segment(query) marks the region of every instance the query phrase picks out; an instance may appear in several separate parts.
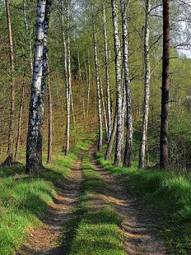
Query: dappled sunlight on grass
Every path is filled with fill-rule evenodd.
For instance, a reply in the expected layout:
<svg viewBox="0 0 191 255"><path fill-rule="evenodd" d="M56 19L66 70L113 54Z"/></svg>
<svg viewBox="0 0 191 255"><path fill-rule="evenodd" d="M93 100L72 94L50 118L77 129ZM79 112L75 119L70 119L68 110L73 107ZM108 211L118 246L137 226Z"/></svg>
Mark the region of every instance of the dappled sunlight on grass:
<svg viewBox="0 0 191 255"><path fill-rule="evenodd" d="M97 154L97 161L107 170L114 174L119 176L122 183L126 186L128 191L142 200L147 202L148 208L154 208L160 216L164 218L164 225L162 229L163 236L167 243L170 251L173 254L187 254L188 250L191 246L190 242L191 238L191 175L180 174L169 171L164 171L157 169L138 169L135 163L130 169L117 167L113 166L111 162L105 160L101 154Z"/></svg>
<svg viewBox="0 0 191 255"><path fill-rule="evenodd" d="M24 166L21 165L13 168L0 168L0 254L7 255L12 254L22 243L26 235L26 230L29 228L39 227L42 222L41 220L47 212L48 206L53 200L56 194L58 186L64 183L70 173L70 170L78 156L72 153L66 157L62 153L55 156L52 165L44 165L47 167L39 171L39 175L31 176L24 175Z"/></svg>
<svg viewBox="0 0 191 255"><path fill-rule="evenodd" d="M121 220L111 207L100 201L101 207L94 206L93 199L99 199L99 194L104 194L105 184L99 173L95 171L89 160L87 156L85 156L83 164L83 170L85 179L82 186L82 190L80 206L80 210L82 213L81 220L78 224L72 243L71 250L71 255L88 255L92 254L97 255L124 255L125 253L123 246L122 239L122 233L119 226L120 226Z"/></svg>

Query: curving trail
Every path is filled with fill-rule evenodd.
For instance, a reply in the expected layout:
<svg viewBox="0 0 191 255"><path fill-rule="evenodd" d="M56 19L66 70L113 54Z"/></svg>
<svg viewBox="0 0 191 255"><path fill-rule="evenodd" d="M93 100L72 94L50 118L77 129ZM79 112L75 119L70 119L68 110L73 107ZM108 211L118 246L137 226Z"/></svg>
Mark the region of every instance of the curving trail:
<svg viewBox="0 0 191 255"><path fill-rule="evenodd" d="M102 199L106 201L114 207L117 212L122 218L122 223L121 228L123 232L124 236L124 247L128 255L163 255L167 254L165 247L162 241L159 236L159 230L157 227L157 219L153 219L154 217L152 217L143 210L141 205L135 199L128 195L126 190L124 186L120 182L117 178L101 167L94 158L94 154L95 150L92 146L90 149L90 155L92 163L94 167L99 173L103 179L106 184L106 191Z"/></svg>
<svg viewBox="0 0 191 255"><path fill-rule="evenodd" d="M63 227L66 224L76 217L73 211L79 200L80 193L80 189L82 178L81 164L82 158L81 154L76 163L72 169L71 174L67 182L68 183L63 183L63 185L60 189L58 196L54 199L54 203L49 206L47 217L43 220L44 224L40 228L29 231L28 236L26 241L19 251L15 255L64 255L64 250L63 245L61 240Z"/></svg>

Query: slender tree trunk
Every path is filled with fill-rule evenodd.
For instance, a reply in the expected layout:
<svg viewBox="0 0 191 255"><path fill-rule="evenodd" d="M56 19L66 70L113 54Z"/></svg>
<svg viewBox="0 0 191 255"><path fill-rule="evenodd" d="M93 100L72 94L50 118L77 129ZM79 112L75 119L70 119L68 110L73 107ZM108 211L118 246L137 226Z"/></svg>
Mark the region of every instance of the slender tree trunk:
<svg viewBox="0 0 191 255"><path fill-rule="evenodd" d="M88 87L87 102L87 118L89 114L89 108L90 98L91 84L91 67L90 62L89 49L88 52Z"/></svg>
<svg viewBox="0 0 191 255"><path fill-rule="evenodd" d="M11 21L10 4L9 0L5 0L5 5L7 21L8 28L9 46L10 62L11 82L11 94L10 99L11 97L10 114L9 119L8 138L7 158L4 163L4 164L9 165L13 162L13 155L14 135L14 124L15 104L15 77L14 79L15 71L15 62L14 49L13 40L12 25Z"/></svg>
<svg viewBox="0 0 191 255"><path fill-rule="evenodd" d="M113 121L113 126L109 142L107 148L105 156L105 159L108 160L111 158L112 152L114 145L116 136L117 124L117 116L115 113L114 123Z"/></svg>
<svg viewBox="0 0 191 255"><path fill-rule="evenodd" d="M108 122L106 109L104 95L103 88L103 84L101 80L100 81L100 89L101 99L103 112L102 116L103 115L104 122L105 124L106 136L106 140L109 141L108 132Z"/></svg>
<svg viewBox="0 0 191 255"><path fill-rule="evenodd" d="M42 166L42 129L44 110L44 102L45 84L47 68L47 51L48 35L49 21L50 9L52 1L50 0L38 0L37 5L36 31L35 50L34 55L33 76L33 80L31 90L31 97L29 113L28 133L27 138L26 164L26 172L31 173L39 171Z"/></svg>
<svg viewBox="0 0 191 255"><path fill-rule="evenodd" d="M122 151L123 137L122 128L123 130L122 123L123 118L122 107L122 97L123 91L122 93L121 73L121 48L119 36L118 20L117 9L117 5L116 0L111 0L112 8L113 27L114 29L114 42L115 58L115 62L116 82L116 104L117 120L116 139L116 143L115 156L114 163L117 167L121 164L122 160Z"/></svg>
<svg viewBox="0 0 191 255"><path fill-rule="evenodd" d="M133 141L133 124L131 94L130 84L129 71L129 62L128 57L129 59L128 44L128 33L127 16L126 12L127 10L127 6L125 0L120 0L121 7L122 21L122 32L123 50L123 54L124 74L124 78L125 88L127 113L127 133L125 149L124 158L124 166L129 167L131 166L132 149Z"/></svg>
<svg viewBox="0 0 191 255"><path fill-rule="evenodd" d="M26 8L26 2L27 1L23 0L23 9L24 21L26 34L26 38L28 42L29 51L29 55L30 63L31 75L33 72L33 66L32 51L32 42L31 44L32 40L30 30L28 22L27 14L26 10L27 6Z"/></svg>
<svg viewBox="0 0 191 255"><path fill-rule="evenodd" d="M106 13L105 6L105 4L103 4L103 19L104 37L104 42L105 60L105 79L106 83L107 101L107 106L108 124L108 129L106 130L107 132L108 142L109 140L111 135L112 127L112 119L111 106L111 102L110 85L109 67L109 62L108 45L107 27Z"/></svg>
<svg viewBox="0 0 191 255"><path fill-rule="evenodd" d="M69 0L66 4L66 19L67 29L67 33L65 33L64 28L63 26L63 33L64 53L65 53L64 56L65 78L66 88L66 121L65 140L64 151L66 156L69 152L70 148L70 131L71 111L71 100L72 96L71 94L72 90L71 79L71 69L70 42L70 36L69 32L70 26L69 22L70 20L70 15L69 11L70 5ZM63 13L62 14L62 24L64 27L64 19L63 17L64 13ZM63 1L62 3L62 8L63 6ZM64 7L62 11L62 12L64 11Z"/></svg>
<svg viewBox="0 0 191 255"><path fill-rule="evenodd" d="M82 106L83 118L85 122L86 113L85 115L85 100L84 98L85 94L83 81L82 77L81 68L80 59L79 48L78 51L78 74L79 86L83 87L81 88L83 89L80 91L84 92L82 94Z"/></svg>
<svg viewBox="0 0 191 255"><path fill-rule="evenodd" d="M95 70L97 93L97 105L98 111L97 109L98 115L99 130L98 145L98 151L101 151L103 143L103 139L102 128L103 127L102 120L102 114L101 99L100 86L99 69L98 59L97 46L97 39L96 37L95 24L93 19L93 36L94 52Z"/></svg>
<svg viewBox="0 0 191 255"><path fill-rule="evenodd" d="M150 81L151 77L150 70L150 62L149 45L149 41L150 31L149 26L150 0L146 0L145 3L145 26L144 45L144 101L143 112L142 129L142 133L139 158L139 168L144 168L145 166L145 157L146 153L147 137L148 128L149 112L150 90Z"/></svg>
<svg viewBox="0 0 191 255"><path fill-rule="evenodd" d="M47 163L51 163L52 161L52 151L53 135L53 117L52 102L52 98L50 82L50 78L47 79L48 99L48 140L47 157Z"/></svg>
<svg viewBox="0 0 191 255"><path fill-rule="evenodd" d="M18 157L19 145L20 147L21 132L22 124L23 108L24 104L25 88L25 76L24 74L23 80L22 91L20 104L19 108L18 123L17 136L16 140L15 155L15 159L16 161Z"/></svg>
<svg viewBox="0 0 191 255"><path fill-rule="evenodd" d="M169 0L163 0L163 64L162 79L162 83L161 104L161 120L160 141L160 168L167 168L168 164L168 122L169 102L169 59L170 39L170 34L169 13Z"/></svg>

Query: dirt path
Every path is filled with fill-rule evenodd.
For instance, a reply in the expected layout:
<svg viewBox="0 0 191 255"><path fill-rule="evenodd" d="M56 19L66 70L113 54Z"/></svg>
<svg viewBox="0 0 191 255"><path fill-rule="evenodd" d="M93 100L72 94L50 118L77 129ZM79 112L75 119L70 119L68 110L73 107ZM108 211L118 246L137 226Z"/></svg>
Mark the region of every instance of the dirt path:
<svg viewBox="0 0 191 255"><path fill-rule="evenodd" d="M81 154L75 165L72 169L71 174L67 183L64 183L58 195L55 199L53 204L50 205L48 215L44 221L43 226L37 229L29 231L28 237L24 245L16 255L61 255L65 254L63 250L62 240L61 242L63 226L67 223L72 219L75 218L73 211L78 201L80 193L80 187L82 179L81 163L82 159L82 155Z"/></svg>
<svg viewBox="0 0 191 255"><path fill-rule="evenodd" d="M157 222L146 213L141 207L137 201L128 195L123 185L120 185L119 180L111 174L103 169L97 162L94 158L94 150L92 147L90 150L90 155L92 163L103 179L106 184L106 190L105 194L102 198L114 207L118 213L123 219L121 228L122 228L124 235L124 246L126 250L128 255L162 255L167 254L162 240L160 240L157 227Z"/></svg>

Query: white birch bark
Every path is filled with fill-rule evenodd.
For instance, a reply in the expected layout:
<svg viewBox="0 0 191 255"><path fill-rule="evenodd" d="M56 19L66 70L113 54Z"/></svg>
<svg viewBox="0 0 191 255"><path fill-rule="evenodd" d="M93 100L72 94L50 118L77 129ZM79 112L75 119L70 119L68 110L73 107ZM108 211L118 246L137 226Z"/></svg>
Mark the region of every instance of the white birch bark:
<svg viewBox="0 0 191 255"><path fill-rule="evenodd" d="M129 67L129 61L128 42L128 34L127 15L127 5L125 0L120 0L121 9L122 21L122 31L123 51L123 55L124 75L124 80L126 99L126 105L127 109L126 111L127 121L126 119L127 127L127 132L125 149L124 158L124 166L129 167L131 164L132 149L133 141L133 126L132 107L131 91L130 86Z"/></svg>
<svg viewBox="0 0 191 255"><path fill-rule="evenodd" d="M111 0L112 8L113 29L114 31L114 43L115 59L115 63L116 83L116 107L117 119L116 138L116 143L115 156L114 163L117 167L121 164L122 158L122 149L123 139L122 128L123 130L122 123L123 118L122 107L122 97L123 91L122 93L121 73L121 48L119 36L118 19L117 8L117 4L116 0Z"/></svg>
<svg viewBox="0 0 191 255"><path fill-rule="evenodd" d="M108 129L106 130L107 132L108 142L109 140L111 135L112 127L112 120L111 105L111 101L110 84L109 66L109 60L108 43L107 26L106 12L105 8L105 4L103 2L103 21L104 39L104 43L105 61L105 79L106 83L107 101L107 106L108 124Z"/></svg>
<svg viewBox="0 0 191 255"><path fill-rule="evenodd" d="M93 36L94 52L95 70L96 85L97 91L97 103L98 121L99 126L98 143L98 151L101 151L103 143L103 135L102 126L103 128L102 119L102 109L101 104L102 104L101 100L100 85L99 70L98 57L97 46L97 42L94 19L93 21Z"/></svg>
<svg viewBox="0 0 191 255"><path fill-rule="evenodd" d="M145 157L146 153L147 137L148 128L149 112L150 90L150 81L151 77L150 64L149 44L150 31L149 28L149 20L150 4L150 0L145 0L145 21L144 48L144 100L143 111L142 128L141 141L139 159L139 167L144 169L145 165Z"/></svg>
<svg viewBox="0 0 191 255"><path fill-rule="evenodd" d="M26 163L26 172L30 173L39 171L42 166L42 129L44 109L44 103L45 83L47 68L47 52L48 34L49 16L50 12L51 0L38 0L37 4L36 27L35 49L34 54L33 77L31 89L31 95L29 115L28 132L27 140Z"/></svg>

